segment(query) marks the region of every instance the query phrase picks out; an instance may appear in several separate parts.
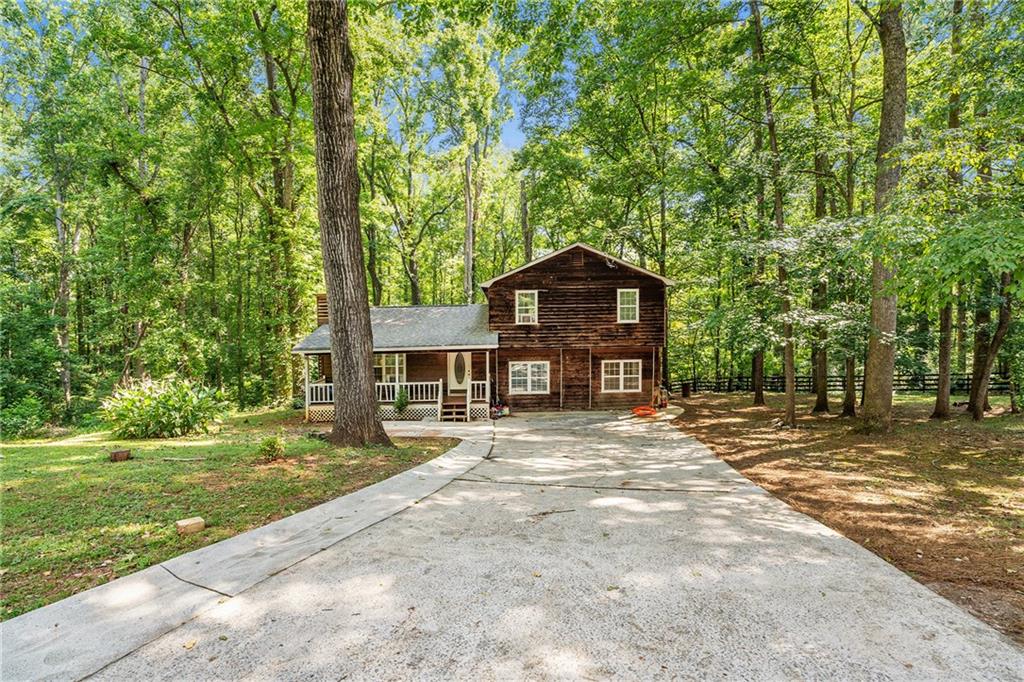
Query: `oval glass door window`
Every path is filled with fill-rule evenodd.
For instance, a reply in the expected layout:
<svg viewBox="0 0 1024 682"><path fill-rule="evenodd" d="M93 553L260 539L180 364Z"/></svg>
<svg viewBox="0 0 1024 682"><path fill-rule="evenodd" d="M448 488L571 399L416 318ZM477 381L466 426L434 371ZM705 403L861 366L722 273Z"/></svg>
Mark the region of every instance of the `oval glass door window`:
<svg viewBox="0 0 1024 682"><path fill-rule="evenodd" d="M461 385L465 378L466 366L463 352L456 355L454 363L454 377L457 384Z"/></svg>

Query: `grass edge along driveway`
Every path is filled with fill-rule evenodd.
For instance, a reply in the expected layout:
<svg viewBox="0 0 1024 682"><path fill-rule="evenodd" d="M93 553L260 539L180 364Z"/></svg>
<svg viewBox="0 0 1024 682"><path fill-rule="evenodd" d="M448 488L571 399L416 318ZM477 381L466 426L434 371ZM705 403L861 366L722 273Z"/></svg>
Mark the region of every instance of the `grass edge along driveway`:
<svg viewBox="0 0 1024 682"><path fill-rule="evenodd" d="M458 440L445 438L395 438L395 448L339 448L309 435L314 429L302 423L290 409L234 415L218 432L168 440L117 440L108 432L77 433L53 438L4 443L2 467L3 549L0 559L0 612L5 620L95 586L303 510L374 483L436 457L454 446ZM255 454L260 441L276 434L285 442L285 459L270 462ZM208 528L196 535L178 536L174 524L178 519L203 516ZM110 450L130 447L134 458L121 464L108 461Z"/></svg>

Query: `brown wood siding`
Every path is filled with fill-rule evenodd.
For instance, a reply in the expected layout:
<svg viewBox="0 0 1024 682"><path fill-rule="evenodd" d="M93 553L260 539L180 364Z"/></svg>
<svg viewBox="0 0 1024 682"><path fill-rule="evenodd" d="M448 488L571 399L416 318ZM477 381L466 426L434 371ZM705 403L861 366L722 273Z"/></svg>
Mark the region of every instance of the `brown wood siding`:
<svg viewBox="0 0 1024 682"><path fill-rule="evenodd" d="M591 405L590 401L591 379L589 370L590 356L590 349L562 349L562 408L567 409L588 409Z"/></svg>
<svg viewBox="0 0 1024 682"><path fill-rule="evenodd" d="M406 379L410 382L417 382L436 381L446 378L446 352L417 352L415 353L406 353Z"/></svg>
<svg viewBox="0 0 1024 682"><path fill-rule="evenodd" d="M406 380L410 382L433 381L444 379L447 385L447 351L437 351L433 352L406 352ZM486 351L472 351L472 381L484 381L486 377ZM317 354L318 363L315 369L311 368L310 380L315 381L321 377L331 378L331 362L329 354ZM319 376L314 374L319 370Z"/></svg>
<svg viewBox="0 0 1024 682"><path fill-rule="evenodd" d="M448 380L447 371L447 351L440 351L436 352L405 352L407 381L411 382L444 380L446 384ZM486 377L486 351L473 351L471 359L471 381L484 381Z"/></svg>
<svg viewBox="0 0 1024 682"><path fill-rule="evenodd" d="M316 295L316 305L317 327L328 323L328 312L327 297L326 293L321 293Z"/></svg>
<svg viewBox="0 0 1024 682"><path fill-rule="evenodd" d="M578 348L615 345L662 346L665 341L665 284L658 279L617 264L610 264L604 259L580 248L576 248L494 283L487 291L490 329L499 333L501 348ZM515 290L538 290L538 325L516 325L515 320ZM617 292L619 288L639 289L640 318L638 323L618 323L617 318Z"/></svg>
<svg viewBox="0 0 1024 682"><path fill-rule="evenodd" d="M513 409L558 409L560 405L559 378L560 366L560 352L558 348L549 349L515 349L511 350L499 349L497 356L495 376L497 394L499 398ZM549 372L549 393L542 395L509 395L509 365L510 361L546 361L550 363Z"/></svg>

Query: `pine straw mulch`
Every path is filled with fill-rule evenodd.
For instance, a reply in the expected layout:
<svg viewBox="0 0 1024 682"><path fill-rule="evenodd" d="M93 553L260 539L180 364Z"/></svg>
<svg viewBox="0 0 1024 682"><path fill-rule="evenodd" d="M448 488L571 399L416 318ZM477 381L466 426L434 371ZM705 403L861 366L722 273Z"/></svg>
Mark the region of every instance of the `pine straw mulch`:
<svg viewBox="0 0 1024 682"><path fill-rule="evenodd" d="M979 425L961 413L947 421L929 420L932 401L925 396L897 397L893 430L886 434L863 435L850 428L857 422L832 415L810 416L812 398L800 396L798 429L781 429L782 396L769 395L767 407L753 407L751 394L702 394L677 402L685 410L676 422L681 430L698 438L737 470L794 507L852 539L1019 642L1024 643L1024 416L1009 414L996 398L996 409Z"/></svg>

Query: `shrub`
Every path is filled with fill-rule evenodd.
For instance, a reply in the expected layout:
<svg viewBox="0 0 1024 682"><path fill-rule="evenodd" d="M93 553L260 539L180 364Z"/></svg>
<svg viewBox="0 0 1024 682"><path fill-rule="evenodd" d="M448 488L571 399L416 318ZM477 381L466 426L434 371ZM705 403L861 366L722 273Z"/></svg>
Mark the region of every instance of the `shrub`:
<svg viewBox="0 0 1024 682"><path fill-rule="evenodd" d="M123 438L165 438L207 431L212 424L218 423L227 406L218 391L193 383L186 379L173 377L159 381L147 380L133 383L116 390L114 394L103 402L101 410L105 419L110 423L116 436Z"/></svg>
<svg viewBox="0 0 1024 682"><path fill-rule="evenodd" d="M403 414L409 405L409 396L405 386L399 389L394 402L394 408L398 414Z"/></svg>
<svg viewBox="0 0 1024 682"><path fill-rule="evenodd" d="M260 444L256 452L256 456L267 461L271 461L284 459L285 453L285 448L284 441L279 436L272 436L264 439Z"/></svg>
<svg viewBox="0 0 1024 682"><path fill-rule="evenodd" d="M16 403L0 410L0 437L5 439L12 438L27 437L38 433L43 427L45 420L45 410L41 402L33 396L26 396Z"/></svg>

